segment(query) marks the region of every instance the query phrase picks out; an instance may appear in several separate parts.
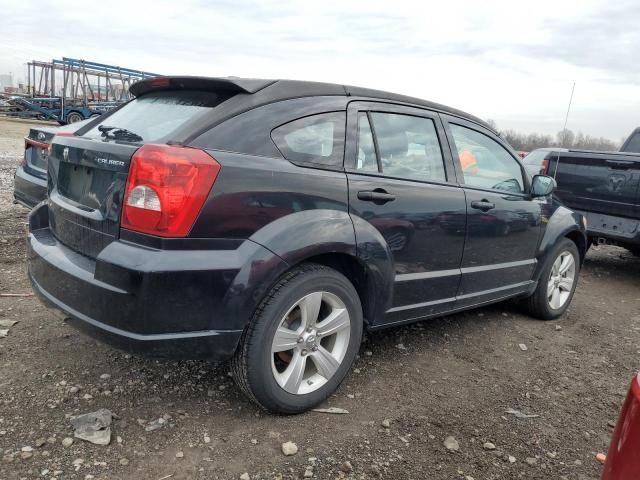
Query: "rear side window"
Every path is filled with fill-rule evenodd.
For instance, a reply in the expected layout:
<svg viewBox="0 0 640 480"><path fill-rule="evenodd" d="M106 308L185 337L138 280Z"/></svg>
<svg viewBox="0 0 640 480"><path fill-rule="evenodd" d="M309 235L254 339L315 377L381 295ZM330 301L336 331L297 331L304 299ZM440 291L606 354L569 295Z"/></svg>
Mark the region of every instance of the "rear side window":
<svg viewBox="0 0 640 480"><path fill-rule="evenodd" d="M371 112L371 118L377 143L381 169L384 175L422 181L446 181L446 177L442 153L434 122L428 118L391 113L385 113Z"/></svg>
<svg viewBox="0 0 640 480"><path fill-rule="evenodd" d="M139 141L156 141L169 135L188 121L208 113L222 102L230 98L230 94L207 91L183 90L168 90L148 93L131 101L120 109L107 117L93 128L86 132L83 137L99 138L104 135L97 129L101 125L115 127L114 129L125 129L143 139Z"/></svg>
<svg viewBox="0 0 640 480"><path fill-rule="evenodd" d="M272 138L277 147L285 158L290 161L328 166L342 166L344 151L346 114L342 112L331 112L306 117L295 120L272 130Z"/></svg>
<svg viewBox="0 0 640 480"><path fill-rule="evenodd" d="M358 153L356 169L360 171L377 172L379 171L374 142L372 133L367 113L361 112L358 115Z"/></svg>

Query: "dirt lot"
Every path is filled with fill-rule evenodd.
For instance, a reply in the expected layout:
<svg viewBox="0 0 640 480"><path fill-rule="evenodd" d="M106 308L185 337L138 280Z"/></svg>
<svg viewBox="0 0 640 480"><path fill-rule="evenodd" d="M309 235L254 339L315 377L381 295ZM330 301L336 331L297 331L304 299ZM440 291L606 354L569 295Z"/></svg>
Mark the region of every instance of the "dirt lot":
<svg viewBox="0 0 640 480"><path fill-rule="evenodd" d="M292 417L267 416L242 397L225 368L202 362L164 362L128 355L99 344L75 331L42 306L35 297L0 297L0 319L18 321L0 341L0 479L238 479L246 472L251 479L302 478L306 473L314 478L465 479L597 479L602 468L594 459L596 452L606 452L611 430L632 375L640 366L640 261L617 247L590 250L571 309L559 322L539 322L519 313L515 306L502 304L441 319L367 335L352 374L326 405L348 409L349 415L313 413ZM19 160L28 124L0 120L0 293L31 293L26 277L23 231L26 209L11 203L13 171ZM64 447L63 440L74 435L69 416L107 408L116 415L110 446L97 446L78 439ZM297 455L283 456L280 444L292 440L299 448ZM443 444L447 437L454 436L460 449L450 452ZM505 412L510 408L538 417L521 419ZM492 450L483 446L487 441L496 445Z"/></svg>

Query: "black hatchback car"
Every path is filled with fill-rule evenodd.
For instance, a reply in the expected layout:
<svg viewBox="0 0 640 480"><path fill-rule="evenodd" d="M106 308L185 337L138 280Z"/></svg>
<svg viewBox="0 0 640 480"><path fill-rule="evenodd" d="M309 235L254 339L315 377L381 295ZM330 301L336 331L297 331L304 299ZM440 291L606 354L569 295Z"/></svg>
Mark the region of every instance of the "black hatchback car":
<svg viewBox="0 0 640 480"><path fill-rule="evenodd" d="M586 245L583 219L552 199L553 179L543 176L530 177L511 149L486 123L465 113L434 103L375 90L321 83L228 78L161 77L136 83L130 89L137 98L77 131L73 137L55 137L49 158L48 201L30 213L29 276L38 295L88 333L126 350L180 358L231 359L237 383L252 400L271 412L298 413L328 398L346 376L360 346L363 329L378 329L442 315L516 297L537 317L550 320L564 313L573 295Z"/></svg>

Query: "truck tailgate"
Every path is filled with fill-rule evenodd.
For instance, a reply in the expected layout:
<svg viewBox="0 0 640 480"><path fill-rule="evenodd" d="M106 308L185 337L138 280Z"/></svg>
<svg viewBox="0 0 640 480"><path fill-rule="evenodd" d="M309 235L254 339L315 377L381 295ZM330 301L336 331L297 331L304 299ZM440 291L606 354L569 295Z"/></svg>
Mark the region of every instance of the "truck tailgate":
<svg viewBox="0 0 640 480"><path fill-rule="evenodd" d="M554 153L549 166L549 174L555 177L558 183L557 196L568 207L576 210L604 214L617 217L640 218L640 211L637 207L640 182L640 155L611 152L597 152L570 150L571 151Z"/></svg>

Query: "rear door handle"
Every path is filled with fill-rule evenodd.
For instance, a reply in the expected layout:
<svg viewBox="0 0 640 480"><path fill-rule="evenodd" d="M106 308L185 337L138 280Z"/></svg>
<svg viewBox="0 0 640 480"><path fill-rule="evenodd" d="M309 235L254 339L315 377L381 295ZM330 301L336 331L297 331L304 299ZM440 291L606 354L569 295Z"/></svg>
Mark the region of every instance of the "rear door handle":
<svg viewBox="0 0 640 480"><path fill-rule="evenodd" d="M482 211L485 212L495 208L495 204L485 199L484 199L480 201L473 201L471 202L471 206L473 209L477 209Z"/></svg>
<svg viewBox="0 0 640 480"><path fill-rule="evenodd" d="M368 191L359 191L357 194L357 198L364 201L369 201L373 202L377 204L383 204L395 200L395 195L388 193L381 189L380 190Z"/></svg>

